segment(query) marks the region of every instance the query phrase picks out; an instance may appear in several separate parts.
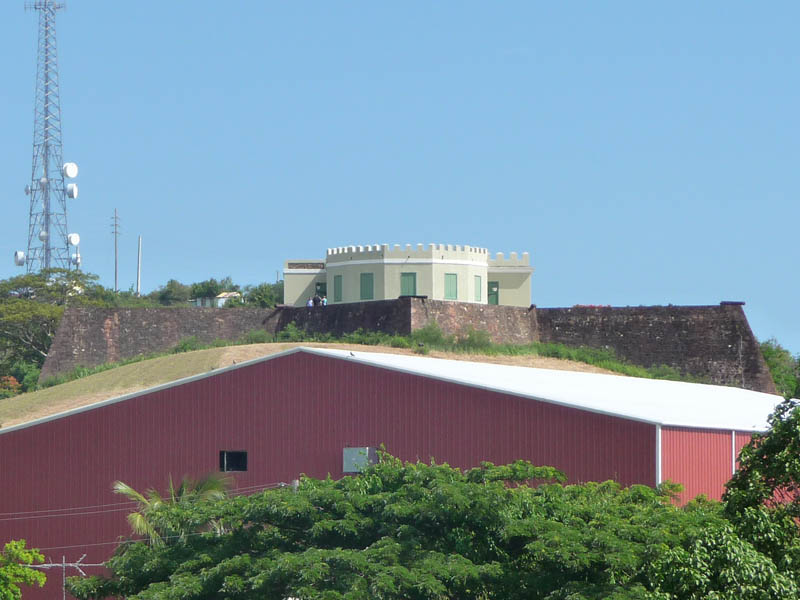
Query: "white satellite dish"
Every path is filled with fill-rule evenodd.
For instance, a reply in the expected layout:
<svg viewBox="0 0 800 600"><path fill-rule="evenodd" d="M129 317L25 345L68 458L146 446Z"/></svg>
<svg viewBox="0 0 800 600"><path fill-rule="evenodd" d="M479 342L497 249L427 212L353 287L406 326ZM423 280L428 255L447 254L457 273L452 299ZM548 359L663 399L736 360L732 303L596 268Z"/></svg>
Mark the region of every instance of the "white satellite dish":
<svg viewBox="0 0 800 600"><path fill-rule="evenodd" d="M25 253L22 251L16 251L14 254L14 262L16 266L24 266L25 262Z"/></svg>
<svg viewBox="0 0 800 600"><path fill-rule="evenodd" d="M67 191L67 196L72 199L76 199L78 196L78 188L77 184L71 183L67 185L66 193Z"/></svg>
<svg viewBox="0 0 800 600"><path fill-rule="evenodd" d="M72 233L68 234L67 239L70 245L74 246L78 246L80 242L80 237L78 233Z"/></svg>
<svg viewBox="0 0 800 600"><path fill-rule="evenodd" d="M43 230L41 231L40 231L38 235L38 239L42 242L46 242L49 236L47 231Z"/></svg>
<svg viewBox="0 0 800 600"><path fill-rule="evenodd" d="M76 163L72 162L68 162L63 165L62 170L63 175L68 178L72 179L78 177L78 167Z"/></svg>

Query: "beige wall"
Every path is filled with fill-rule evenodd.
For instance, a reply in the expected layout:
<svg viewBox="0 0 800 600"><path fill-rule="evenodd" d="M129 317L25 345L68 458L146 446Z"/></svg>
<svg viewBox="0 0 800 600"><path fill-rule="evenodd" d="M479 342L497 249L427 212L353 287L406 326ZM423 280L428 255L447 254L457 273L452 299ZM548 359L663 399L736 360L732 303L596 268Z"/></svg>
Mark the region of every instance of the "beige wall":
<svg viewBox="0 0 800 600"><path fill-rule="evenodd" d="M334 276L341 275L343 283L342 303L360 301L360 272L372 272L374 279L374 300L393 299L401 295L401 273L416 273L416 295L423 295L433 299L444 299L446 273L454 273L457 277L457 301L474 302L474 275L480 275L485 286L488 253L485 249L466 246L432 244L427 246L372 245L364 247L343 247L329 250L326 259L328 282L329 301L333 302ZM482 301L486 302L485 293L481 293Z"/></svg>
<svg viewBox="0 0 800 600"><path fill-rule="evenodd" d="M317 282L326 282L326 272L324 268L297 268L325 264L320 261L316 260L293 260L284 262L284 304L291 306L305 306L308 299L314 295Z"/></svg>
<svg viewBox="0 0 800 600"><path fill-rule="evenodd" d="M531 303L531 271L516 271L512 268L508 269L490 269L488 275L488 280L499 282L499 304L503 305L512 306L528 307Z"/></svg>
<svg viewBox="0 0 800 600"><path fill-rule="evenodd" d="M529 265L529 255L512 253L506 258L501 252L493 259L486 248L440 244L395 246L376 244L364 246L351 246L328 249L325 262L293 260L285 262L284 279L286 304L301 306L313 295L317 281L327 281L328 303L335 303L335 276L342 276L342 303L360 302L360 274L369 272L373 274L373 300L395 299L401 294L401 273L416 272L416 294L439 300L445 300L445 274L454 273L457 277L457 301L486 304L488 300L487 288L489 280L500 283L499 303L505 305L530 306L530 280L533 269ZM480 298L476 300L475 289L475 276L480 276ZM325 268L314 270L295 268L299 266L310 266L316 262Z"/></svg>

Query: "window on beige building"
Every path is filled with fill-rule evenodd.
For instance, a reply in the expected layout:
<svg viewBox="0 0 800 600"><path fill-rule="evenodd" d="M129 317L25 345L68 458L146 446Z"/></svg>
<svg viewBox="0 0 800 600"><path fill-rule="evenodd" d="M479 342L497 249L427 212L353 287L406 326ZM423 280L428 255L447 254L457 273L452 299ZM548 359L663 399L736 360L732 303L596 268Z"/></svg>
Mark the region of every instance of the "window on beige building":
<svg viewBox="0 0 800 600"><path fill-rule="evenodd" d="M457 287L457 274L453 273L445 273L445 286L444 299L449 300L458 300Z"/></svg>
<svg viewBox="0 0 800 600"><path fill-rule="evenodd" d="M373 273L360 273L360 300L372 300L374 297L374 277Z"/></svg>
<svg viewBox="0 0 800 600"><path fill-rule="evenodd" d="M415 296L417 292L416 291L416 272L404 272L399 275L401 275L400 288L401 288L400 295L405 296Z"/></svg>
<svg viewBox="0 0 800 600"><path fill-rule="evenodd" d="M333 302L341 302L343 297L342 290L342 275L335 275L333 282L334 291L334 295Z"/></svg>

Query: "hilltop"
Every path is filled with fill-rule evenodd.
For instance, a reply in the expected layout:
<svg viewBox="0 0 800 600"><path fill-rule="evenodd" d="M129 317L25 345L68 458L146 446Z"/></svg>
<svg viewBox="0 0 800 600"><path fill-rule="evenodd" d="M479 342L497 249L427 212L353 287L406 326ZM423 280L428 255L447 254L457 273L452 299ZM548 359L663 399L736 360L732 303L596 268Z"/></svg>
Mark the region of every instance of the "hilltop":
<svg viewBox="0 0 800 600"><path fill-rule="evenodd" d="M59 385L0 401L0 426L5 427L16 425L94 403L132 393L177 380L283 351L300 346L351 350L361 352L375 352L401 354L413 354L412 350L399 348L346 344L302 342L298 343L269 343L221 347L159 357L118 367ZM429 356L439 358L561 370L616 374L608 370L584 363L534 355L514 356L498 356L430 351Z"/></svg>

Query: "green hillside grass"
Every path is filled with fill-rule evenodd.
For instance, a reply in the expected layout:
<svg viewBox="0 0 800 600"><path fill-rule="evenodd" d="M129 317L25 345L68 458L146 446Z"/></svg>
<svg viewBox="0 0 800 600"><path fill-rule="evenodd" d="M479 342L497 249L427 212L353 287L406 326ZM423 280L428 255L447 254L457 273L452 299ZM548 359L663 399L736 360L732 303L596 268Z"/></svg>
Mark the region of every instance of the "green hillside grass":
<svg viewBox="0 0 800 600"><path fill-rule="evenodd" d="M219 341L204 349L196 338L188 338L164 355L152 357L135 357L123 364L108 364L90 368L81 367L44 383L43 389L0 401L0 427L7 427L152 387L298 346L346 348L360 351L429 354L446 358L573 370L596 370L637 377L684 380L698 380L682 375L670 367L643 368L617 359L609 349L572 348L559 344L536 343L521 345L491 343L487 332L470 330L458 336L445 336L435 324L413 332L410 337L394 336L361 330L338 337L309 334L290 324L273 343L253 343L266 341L267 333L259 330L237 342ZM553 360L548 366L533 363L534 361Z"/></svg>
<svg viewBox="0 0 800 600"><path fill-rule="evenodd" d="M118 396L131 391L143 389L212 370L217 367L225 348L213 348L206 350L165 356L121 366L55 386L24 394L0 401L0 425L4 426L27 421L55 406L63 406L67 409L108 398Z"/></svg>

